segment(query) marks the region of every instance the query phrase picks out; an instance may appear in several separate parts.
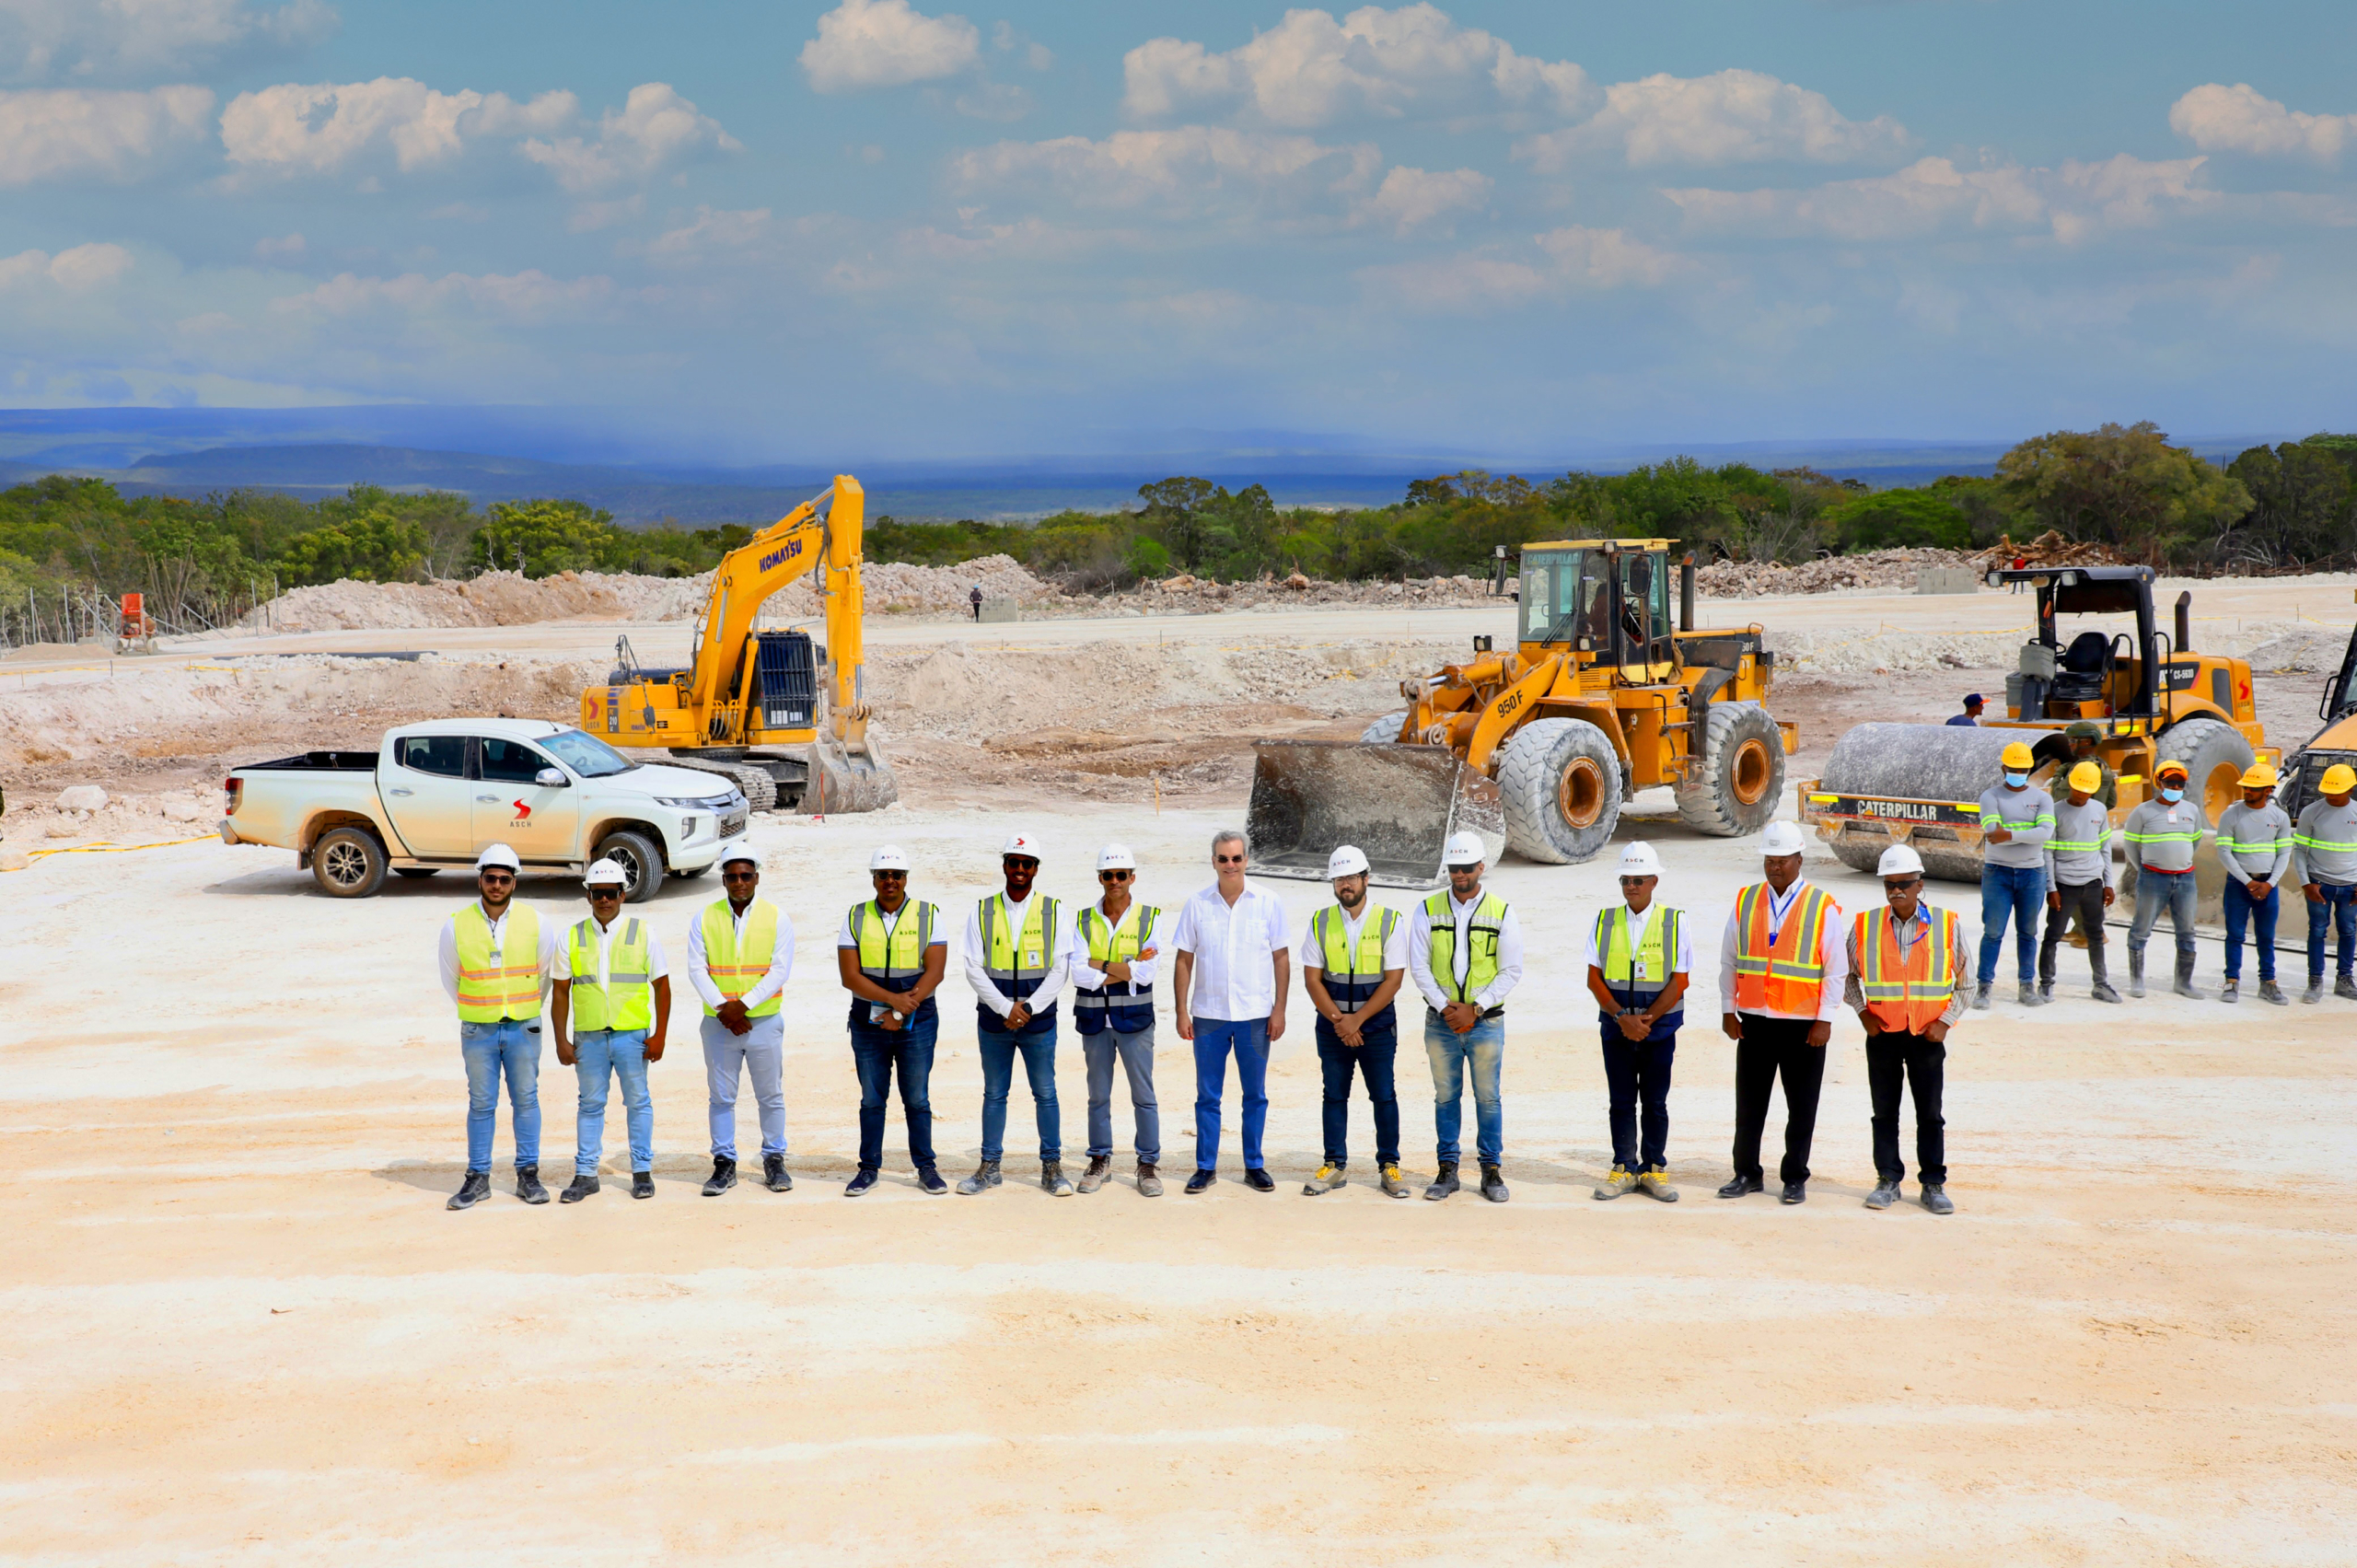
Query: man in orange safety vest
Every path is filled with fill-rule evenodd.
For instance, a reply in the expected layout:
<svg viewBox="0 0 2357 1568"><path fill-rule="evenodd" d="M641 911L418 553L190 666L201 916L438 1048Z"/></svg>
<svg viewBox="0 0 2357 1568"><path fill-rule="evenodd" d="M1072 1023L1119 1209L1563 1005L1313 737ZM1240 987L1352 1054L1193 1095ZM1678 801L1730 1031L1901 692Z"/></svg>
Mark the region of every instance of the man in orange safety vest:
<svg viewBox="0 0 2357 1568"><path fill-rule="evenodd" d="M1832 1019L1840 1002L1847 964L1840 935L1841 912L1829 895L1801 878L1804 842L1797 824L1771 822L1761 842L1765 880L1741 889L1726 928L1722 949L1723 1031L1736 1043L1736 1122L1733 1151L1734 1179L1717 1191L1720 1198L1734 1199L1764 1190L1759 1147L1771 1095L1782 1077L1787 1118L1781 1174L1782 1203L1805 1202L1809 1155Z"/></svg>
<svg viewBox="0 0 2357 1568"><path fill-rule="evenodd" d="M1946 1192L1943 1109L1945 1038L1966 1008L1965 963L1956 914L1922 903L1923 863L1912 848L1900 843L1884 852L1877 868L1886 890L1887 906L1857 915L1848 937L1849 979L1843 998L1859 1015L1865 1028L1877 1186L1864 1202L1868 1209L1884 1210L1898 1200L1905 1169L1899 1152L1898 1122L1901 1090L1911 1086L1916 1114L1918 1174L1922 1206L1936 1215L1954 1213Z"/></svg>

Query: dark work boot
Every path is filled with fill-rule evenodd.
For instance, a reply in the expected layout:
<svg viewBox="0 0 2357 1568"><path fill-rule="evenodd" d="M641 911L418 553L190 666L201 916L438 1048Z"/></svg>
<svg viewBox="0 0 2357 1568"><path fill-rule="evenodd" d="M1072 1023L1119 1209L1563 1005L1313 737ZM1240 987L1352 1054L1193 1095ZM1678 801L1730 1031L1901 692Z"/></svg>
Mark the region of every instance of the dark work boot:
<svg viewBox="0 0 2357 1568"><path fill-rule="evenodd" d="M2174 990L2177 994L2190 999L2199 1000L2205 999L2205 993L2192 983L2196 961L2196 955L2179 953L2176 958Z"/></svg>
<svg viewBox="0 0 2357 1568"><path fill-rule="evenodd" d="M2239 980L2235 977L2228 977L2222 983L2218 998L2223 1004L2235 1005L2239 1004Z"/></svg>
<svg viewBox="0 0 2357 1568"><path fill-rule="evenodd" d="M736 1159L728 1156L714 1156L713 1172L702 1188L702 1194L705 1196L718 1196L736 1186L737 1179Z"/></svg>
<svg viewBox="0 0 2357 1568"><path fill-rule="evenodd" d="M2288 1005L2289 999L2276 981L2271 979L2264 979L2259 981L2258 994L2263 1002L2279 1005Z"/></svg>
<svg viewBox="0 0 2357 1568"><path fill-rule="evenodd" d="M916 1178L920 1190L929 1195L944 1195L949 1191L950 1188L933 1165L918 1167Z"/></svg>
<svg viewBox="0 0 2357 1568"><path fill-rule="evenodd" d="M468 1209L484 1200L491 1190L488 1172L469 1171L466 1175L459 1190L451 1197L445 1207L453 1211Z"/></svg>
<svg viewBox="0 0 2357 1568"><path fill-rule="evenodd" d="M2132 998L2142 998L2145 994L2144 970L2144 949L2131 947L2128 953L2130 973L2128 993Z"/></svg>
<svg viewBox="0 0 2357 1568"><path fill-rule="evenodd" d="M560 1202L570 1204L577 1202L599 1191L600 1188L599 1179L594 1174L577 1174L560 1195Z"/></svg>
<svg viewBox="0 0 2357 1568"><path fill-rule="evenodd" d="M650 1170L637 1170L633 1173L632 1198L638 1200L652 1199L655 1195L655 1188Z"/></svg>
<svg viewBox="0 0 2357 1568"><path fill-rule="evenodd" d="M2334 995L2338 998L2347 1000L2357 1000L2357 979L2349 974L2342 974L2337 977L2334 985Z"/></svg>
<svg viewBox="0 0 2357 1568"><path fill-rule="evenodd" d="M1878 1179L1877 1185L1864 1201L1864 1207L1870 1210L1887 1210L1900 1198L1900 1181L1897 1179L1884 1177Z"/></svg>
<svg viewBox="0 0 2357 1568"><path fill-rule="evenodd" d="M1001 1161L993 1159L985 1159L981 1162L973 1174L958 1184L957 1192L965 1195L975 1195L1002 1184Z"/></svg>
<svg viewBox="0 0 2357 1568"><path fill-rule="evenodd" d="M1074 1183L1064 1174L1062 1160L1049 1160L1042 1163L1039 1183L1042 1190L1054 1196L1074 1195Z"/></svg>
<svg viewBox="0 0 2357 1568"><path fill-rule="evenodd" d="M1455 1160L1440 1161L1435 1179L1425 1189L1424 1197L1431 1201L1441 1201L1460 1190L1458 1176L1459 1162Z"/></svg>
<svg viewBox="0 0 2357 1568"><path fill-rule="evenodd" d="M790 1191L794 1186L793 1179L785 1167L784 1156L781 1154L765 1154L763 1157L764 1183L768 1190L773 1192Z"/></svg>
<svg viewBox="0 0 2357 1568"><path fill-rule="evenodd" d="M517 1172L517 1196L528 1204L546 1204L551 1197L538 1176L538 1169L536 1166L519 1167Z"/></svg>
<svg viewBox="0 0 2357 1568"><path fill-rule="evenodd" d="M1509 1200L1510 1194L1507 1185L1504 1182L1500 1167L1493 1164L1483 1164L1480 1167L1480 1190L1482 1197L1491 1202L1503 1203Z"/></svg>
<svg viewBox="0 0 2357 1568"><path fill-rule="evenodd" d="M1787 1180L1782 1183L1780 1202L1788 1205L1804 1203L1806 1198L1805 1180Z"/></svg>

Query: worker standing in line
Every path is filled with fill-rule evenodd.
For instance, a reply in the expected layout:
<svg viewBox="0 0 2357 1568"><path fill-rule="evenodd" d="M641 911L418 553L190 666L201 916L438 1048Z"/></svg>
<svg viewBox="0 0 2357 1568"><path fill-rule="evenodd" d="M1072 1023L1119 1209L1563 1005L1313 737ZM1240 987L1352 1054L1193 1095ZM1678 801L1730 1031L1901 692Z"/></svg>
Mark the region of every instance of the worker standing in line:
<svg viewBox="0 0 2357 1568"><path fill-rule="evenodd" d="M1004 1134L1015 1059L1020 1053L1034 1104L1043 1190L1055 1196L1072 1195L1075 1188L1062 1171L1054 1055L1058 1041L1057 999L1071 969L1070 937L1058 900L1033 892L1039 863L1035 837L1018 833L1004 841L1002 855L1003 891L981 899L966 926L963 952L964 970L977 1000L978 1041L983 1074L981 1150L977 1171L958 1185L959 1194L974 1195L1001 1185Z"/></svg>
<svg viewBox="0 0 2357 1568"><path fill-rule="evenodd" d="M1159 909L1134 902L1132 894L1137 869L1135 856L1128 847L1115 842L1100 850L1097 871L1102 891L1099 901L1077 913L1072 962L1074 1027L1081 1036L1087 1086L1088 1164L1077 1186L1081 1194L1094 1193L1109 1180L1113 1141L1111 1106L1114 1070L1118 1062L1127 1080L1132 1109L1138 1191L1144 1196L1161 1196L1159 1118L1153 1074L1156 1041L1153 991L1158 962Z"/></svg>
<svg viewBox="0 0 2357 1568"><path fill-rule="evenodd" d="M565 1203L578 1202L601 1190L598 1176L605 1116L611 1083L618 1078L622 1086L634 1199L652 1199L653 1115L646 1067L664 1056L671 1001L668 964L659 938L636 916L620 920L628 878L621 864L606 858L590 865L583 880L591 916L574 925L553 953L552 1018L559 1063L575 1067L579 1087L575 1178L559 1197Z"/></svg>
<svg viewBox="0 0 2357 1568"><path fill-rule="evenodd" d="M513 900L520 862L512 847L495 842L482 850L476 864L479 900L454 912L439 933L437 960L444 988L457 1006L469 1092L467 1173L448 1209L469 1209L488 1196L499 1083L506 1078L515 1145L517 1197L536 1205L550 1201L538 1174L540 1120L537 1085L542 998L553 959L553 937L531 906Z"/></svg>
<svg viewBox="0 0 2357 1568"><path fill-rule="evenodd" d="M1635 1188L1666 1203L1679 1199L1666 1171L1667 1108L1675 1049L1692 967L1691 941L1683 912L1655 902L1661 864L1651 844L1637 841L1622 852L1619 878L1622 901L1603 911L1587 936L1586 985L1598 1003L1603 1053L1609 1091L1609 1122L1615 1163L1593 1197L1610 1201Z"/></svg>
<svg viewBox="0 0 2357 1568"><path fill-rule="evenodd" d="M1187 1194L1202 1193L1215 1182L1226 1063L1232 1053L1238 1077L1245 1184L1255 1191L1273 1191L1275 1183L1265 1168L1262 1140L1267 1117L1266 1075L1271 1048L1284 1033L1291 966L1283 905L1275 896L1248 884L1248 843L1242 832L1230 829L1217 832L1211 846L1216 879L1183 904L1174 928L1173 1012L1178 1035L1192 1044L1196 1068L1196 1169L1184 1188Z"/></svg>
<svg viewBox="0 0 2357 1568"><path fill-rule="evenodd" d="M1315 1031L1322 1078L1321 1123L1323 1156L1320 1167L1304 1186L1305 1195L1317 1195L1347 1185L1347 1129L1349 1095L1353 1075L1363 1075L1373 1116L1380 1190L1394 1200L1411 1195L1400 1167L1400 1124L1396 1084L1397 1021L1395 998L1406 980L1407 923L1395 910L1368 904L1369 862L1357 846L1341 844L1329 854L1328 877L1337 901L1312 913L1301 936L1304 986L1318 1017Z"/></svg>
<svg viewBox="0 0 2357 1568"><path fill-rule="evenodd" d="M2093 795L2108 812L2117 806L2117 774L2100 751L2103 728L2094 721L2083 719L2073 723L2062 733L2070 753L2061 767L2066 770L2074 769L2082 761L2093 762L2098 770L2100 782ZM2074 912L2072 915L2069 930L2073 935L2073 947L2085 947L2096 935ZM2049 867L2049 895L2052 886Z"/></svg>
<svg viewBox="0 0 2357 1568"><path fill-rule="evenodd" d="M1876 867L1886 891L1886 906L1859 914L1847 936L1845 999L1865 1026L1876 1185L1864 1206L1882 1211L1899 1200L1905 1171L1898 1137L1901 1089L1911 1089L1917 1125L1917 1171L1922 1206L1934 1214L1951 1214L1955 1206L1946 1194L1943 1104L1945 1038L1966 1008L1961 988L1965 971L1959 923L1955 912L1922 903L1923 865L1917 852L1903 843L1886 850Z"/></svg>
<svg viewBox="0 0 2357 1568"><path fill-rule="evenodd" d="M707 1070L708 1112L714 1168L701 1190L704 1196L719 1196L737 1184L736 1105L741 1076L749 1074L757 1101L761 1135L765 1187L772 1191L789 1191L794 1184L784 1164L787 1146L783 1085L782 991L790 977L795 943L791 923L774 903L757 897L761 868L750 853L724 859L720 871L726 897L708 905L690 930L690 980L705 1007L700 1034Z"/></svg>
<svg viewBox="0 0 2357 1568"><path fill-rule="evenodd" d="M1981 693L1969 693L1963 699L1962 711L1945 721L1947 726L1978 726L1981 723L1984 705L1984 699Z"/></svg>
<svg viewBox="0 0 2357 1568"><path fill-rule="evenodd" d="M2199 805L2187 797L2188 770L2183 761L2165 761L2154 770L2158 798L2143 802L2132 811L2122 827L2129 859L2138 866L2137 898L2128 939L2131 997L2144 996L2144 948L2163 904L2169 908L2177 949L2175 993L2198 1001L2203 995L2192 983L2196 955L2194 926L2196 898L2194 858L2206 821Z"/></svg>
<svg viewBox="0 0 2357 1568"><path fill-rule="evenodd" d="M2009 917L2014 928L2020 1005L2034 1007L2046 1003L2037 985L2038 915L2046 894L2046 843L2053 836L2055 806L2047 791L2028 784L2035 760L2030 745L2016 741L2002 752L2003 783L1981 795L1979 812L1984 839L1979 972L1973 1007L1987 1010Z"/></svg>
<svg viewBox="0 0 2357 1568"><path fill-rule="evenodd" d="M1421 902L1411 919L1407 957L1415 984L1427 1002L1424 1039L1434 1086L1437 1173L1423 1197L1439 1202L1457 1191L1464 1078L1470 1070L1475 1105L1481 1196L1493 1202L1506 1202L1511 1193L1502 1178L1504 1002L1523 977L1524 947L1517 915L1504 900L1482 888L1486 850L1479 834L1458 831L1446 839L1442 858L1450 887Z"/></svg>
<svg viewBox="0 0 2357 1568"><path fill-rule="evenodd" d="M2217 826L2217 851L2229 878L2223 889L2223 913L2227 932L2221 1002L2236 1004L2246 929L2256 928L2259 999L2274 1005L2288 1005L2289 999L2277 982L2275 941L2280 910L2279 886L2293 862L2293 832L2290 817L2271 799L2280 778L2272 765L2258 761L2239 778L2244 798L2224 807Z"/></svg>
<svg viewBox="0 0 2357 1568"><path fill-rule="evenodd" d="M1780 1201L1789 1205L1805 1202L1810 1152L1834 1010L1840 1006L1847 967L1838 903L1801 877L1804 843L1796 823L1771 822L1761 841L1764 881L1740 890L1723 939L1721 974L1724 1033L1737 1043L1736 1068L1736 1110L1732 1179L1717 1190L1719 1198L1735 1199L1764 1190L1759 1150L1771 1095L1781 1076L1787 1110Z"/></svg>
<svg viewBox="0 0 2357 1568"><path fill-rule="evenodd" d="M2107 978L2105 911L2115 902L2115 873L2111 853L2112 830L2108 811L2096 793L2102 784L2098 764L2089 760L2073 764L2067 777L2068 792L2064 800L2056 804L2053 835L2046 843L2048 917L2038 959L2039 995L2051 1001L2059 945L2074 917L2086 935L2094 1000L2116 1004L2122 1000Z"/></svg>
<svg viewBox="0 0 2357 1568"><path fill-rule="evenodd" d="M2336 997L2357 1001L2357 974L2352 973L2352 950L2357 948L2357 769L2339 762L2327 769L2319 781L2320 798L2304 807L2295 828L2293 875L2302 887L2308 914L2308 984L2302 1002L2316 1005L2322 997L2326 928L2330 923L2336 935Z"/></svg>
<svg viewBox="0 0 2357 1568"><path fill-rule="evenodd" d="M872 899L851 907L838 938L839 979L852 995L848 1025L861 1097L859 1165L843 1195L855 1198L874 1187L879 1178L886 1119L893 1077L897 1072L910 1154L919 1189L930 1195L946 1195L949 1187L937 1172L928 1087L937 1039L938 1011L934 994L946 978L946 937L936 905L907 897L910 860L901 847L887 843L871 855Z"/></svg>

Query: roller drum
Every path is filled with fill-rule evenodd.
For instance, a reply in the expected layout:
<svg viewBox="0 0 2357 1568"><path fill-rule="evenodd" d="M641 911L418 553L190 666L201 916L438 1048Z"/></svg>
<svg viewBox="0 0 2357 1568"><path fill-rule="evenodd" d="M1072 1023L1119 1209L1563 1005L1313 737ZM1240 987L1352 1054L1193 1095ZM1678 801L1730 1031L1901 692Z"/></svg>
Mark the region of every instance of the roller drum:
<svg viewBox="0 0 2357 1568"><path fill-rule="evenodd" d="M1836 744L1822 772L1819 787L1829 793L1886 797L1969 802L2003 782L2002 753L2014 742L2036 743L2042 732L1956 726L1873 723L1853 726Z"/></svg>

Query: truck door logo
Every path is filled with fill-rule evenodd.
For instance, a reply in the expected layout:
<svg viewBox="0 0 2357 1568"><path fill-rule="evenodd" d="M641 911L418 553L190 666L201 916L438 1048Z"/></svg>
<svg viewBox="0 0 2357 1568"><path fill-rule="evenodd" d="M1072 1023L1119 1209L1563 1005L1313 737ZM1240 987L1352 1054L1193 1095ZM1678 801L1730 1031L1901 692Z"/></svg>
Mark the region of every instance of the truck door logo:
<svg viewBox="0 0 2357 1568"><path fill-rule="evenodd" d="M511 825L528 827L532 809L527 803L519 799L513 803L517 814Z"/></svg>

